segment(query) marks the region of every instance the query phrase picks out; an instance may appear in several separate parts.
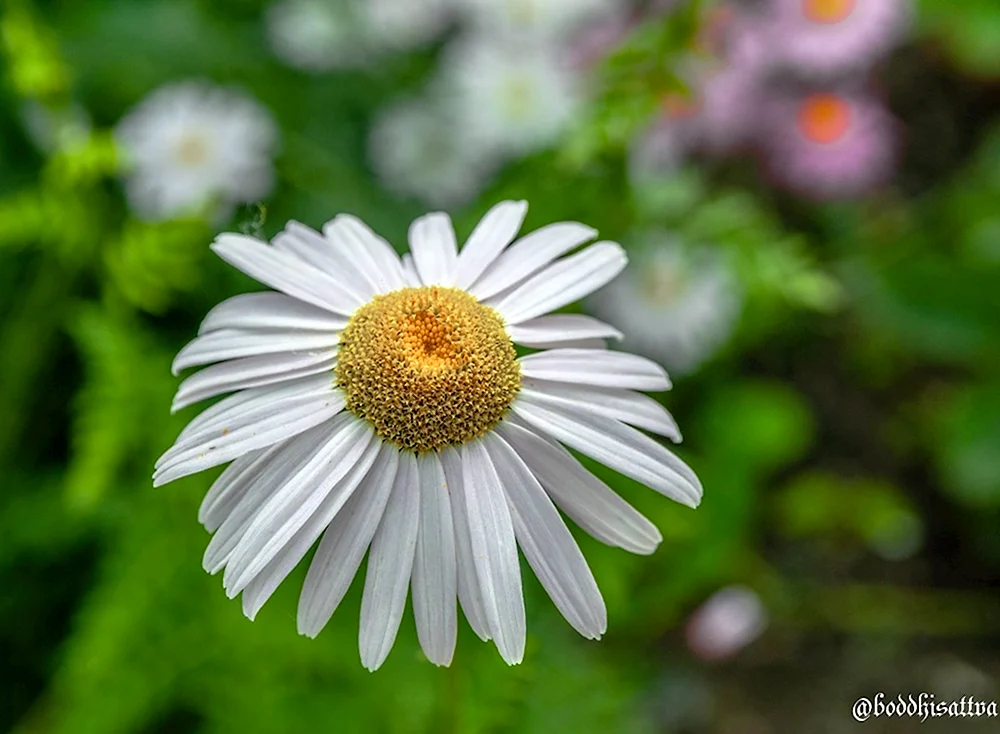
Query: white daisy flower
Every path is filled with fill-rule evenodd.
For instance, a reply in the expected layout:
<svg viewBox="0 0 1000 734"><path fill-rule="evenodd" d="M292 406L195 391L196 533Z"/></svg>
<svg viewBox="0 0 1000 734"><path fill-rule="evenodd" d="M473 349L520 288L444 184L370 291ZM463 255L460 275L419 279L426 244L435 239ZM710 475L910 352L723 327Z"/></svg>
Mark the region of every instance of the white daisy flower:
<svg viewBox="0 0 1000 734"><path fill-rule="evenodd" d="M226 392L236 392L194 418L156 465L155 486L231 461L204 499L199 520L215 534L204 556L205 569L219 572L229 597L243 593L243 610L251 619L316 541L320 541L303 586L298 611L298 630L315 637L335 611L368 551L359 640L362 663L375 670L392 647L409 589L421 648L434 664L448 665L454 653L458 603L478 637L494 640L504 660L514 665L524 656L525 616L517 547L569 623L587 638L599 638L606 629L606 609L591 572L556 507L605 544L651 554L662 538L654 526L579 463L562 443L688 506L697 506L703 489L688 466L639 428L677 440L677 426L661 405L635 390L667 390L667 373L646 358L579 345L620 335L615 329L583 315L545 315L608 283L626 266L621 246L603 241L562 257L597 236L589 226L568 222L548 225L513 242L528 207L525 202L502 202L487 213L459 252L448 215L433 212L415 221L408 232L411 253L400 259L391 246L351 215L339 215L318 232L293 221L269 245L247 236L223 233L211 247L224 260L279 292L243 294L225 301L207 315L196 338L176 356L174 371L216 362L181 383L174 410ZM518 359L514 343L542 350Z"/></svg>
<svg viewBox="0 0 1000 734"><path fill-rule="evenodd" d="M482 149L499 150L512 155L526 154L548 146L565 130L582 100L581 79L568 65L561 63L553 48L546 44L533 44L523 47L511 47L485 38L467 37L453 44L446 55L442 85L445 94L451 94L457 124Z"/></svg>
<svg viewBox="0 0 1000 734"><path fill-rule="evenodd" d="M451 207L467 203L479 194L499 163L498 159L474 143L455 122L455 117L436 99L413 98L395 102L380 111L369 133L369 158L384 187L400 195L417 197L430 206Z"/></svg>
<svg viewBox="0 0 1000 734"><path fill-rule="evenodd" d="M268 8L265 20L268 40L274 54L289 66L313 72L325 71L336 68L355 67L363 64L369 59L369 44L364 31L365 25L352 0L283 0Z"/></svg>
<svg viewBox="0 0 1000 734"><path fill-rule="evenodd" d="M679 374L691 373L720 346L730 335L741 310L742 300L739 283L727 260L713 249L685 247L665 236L655 236L636 252L636 267L589 299L588 304L593 312L626 332L625 346L657 359Z"/></svg>
<svg viewBox="0 0 1000 734"><path fill-rule="evenodd" d="M439 36L446 28L451 18L451 10L455 0L362 0L359 9L370 33L380 44L387 48L406 49L424 44Z"/></svg>
<svg viewBox="0 0 1000 734"><path fill-rule="evenodd" d="M563 37L580 28L582 24L624 14L628 5L621 0L456 0L459 6L464 7L472 23L490 33L516 37L527 35L555 39Z"/></svg>
<svg viewBox="0 0 1000 734"><path fill-rule="evenodd" d="M254 100L238 91L197 82L186 82L162 87L152 93L119 123L115 133L125 152L129 174L126 186L130 204L141 217L159 219L198 212L210 203L232 204L257 200L269 193L273 184L272 158L277 138L277 129L269 112Z"/></svg>

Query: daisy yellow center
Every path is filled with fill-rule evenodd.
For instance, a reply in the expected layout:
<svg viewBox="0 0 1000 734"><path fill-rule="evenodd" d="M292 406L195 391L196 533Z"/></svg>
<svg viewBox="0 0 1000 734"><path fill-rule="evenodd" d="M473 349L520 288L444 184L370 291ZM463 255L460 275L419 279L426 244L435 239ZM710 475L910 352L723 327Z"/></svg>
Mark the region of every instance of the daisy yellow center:
<svg viewBox="0 0 1000 734"><path fill-rule="evenodd" d="M435 286L400 289L377 297L357 310L342 333L334 378L347 397L347 409L370 423L381 438L418 453L439 450L449 445L463 444L483 435L499 422L519 391L521 380L516 354L499 314L460 289Z"/></svg>
<svg viewBox="0 0 1000 734"><path fill-rule="evenodd" d="M818 94L808 98L801 104L798 114L798 124L804 136L809 140L816 143L827 144L833 143L842 138L847 132L851 119L851 110L847 101L835 95L829 94Z"/></svg>
<svg viewBox="0 0 1000 734"><path fill-rule="evenodd" d="M812 22L821 23L835 23L846 19L853 11L857 0L803 0L802 6L805 17Z"/></svg>
<svg viewBox="0 0 1000 734"><path fill-rule="evenodd" d="M176 155L179 162L184 165L190 167L197 167L205 163L208 156L208 146L207 142L203 136L195 133L190 133L182 137L179 141L176 147Z"/></svg>

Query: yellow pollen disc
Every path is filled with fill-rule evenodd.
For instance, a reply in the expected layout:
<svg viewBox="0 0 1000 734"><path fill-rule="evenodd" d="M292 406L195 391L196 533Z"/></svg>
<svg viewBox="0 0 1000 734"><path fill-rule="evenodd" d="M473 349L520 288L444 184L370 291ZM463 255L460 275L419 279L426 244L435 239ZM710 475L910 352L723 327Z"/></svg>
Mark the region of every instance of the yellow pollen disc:
<svg viewBox="0 0 1000 734"><path fill-rule="evenodd" d="M342 333L335 376L347 399L347 409L372 425L379 436L413 452L437 451L449 445L463 444L483 435L501 420L520 388L521 379L515 351L499 314L460 289L434 286L402 289L378 296L357 310Z"/></svg>
<svg viewBox="0 0 1000 734"><path fill-rule="evenodd" d="M854 11L856 0L803 0L803 11L807 19L817 23L836 23L845 19Z"/></svg>

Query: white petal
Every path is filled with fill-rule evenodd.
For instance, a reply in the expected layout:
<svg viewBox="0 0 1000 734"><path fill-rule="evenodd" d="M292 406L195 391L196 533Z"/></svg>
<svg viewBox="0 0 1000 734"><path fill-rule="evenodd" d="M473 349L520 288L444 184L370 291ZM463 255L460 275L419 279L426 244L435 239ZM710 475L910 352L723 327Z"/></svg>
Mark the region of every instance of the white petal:
<svg viewBox="0 0 1000 734"><path fill-rule="evenodd" d="M425 656L436 665L450 666L454 651L457 633L455 532L444 472L436 455L432 453L418 455L417 461L420 478L420 524L413 566L412 585L412 602L418 637Z"/></svg>
<svg viewBox="0 0 1000 734"><path fill-rule="evenodd" d="M478 637L486 642L491 638L478 580L476 574L462 484L462 463L459 449L450 447L440 452L439 456L444 469L455 529L455 540L458 576L458 598L464 614L470 626Z"/></svg>
<svg viewBox="0 0 1000 734"><path fill-rule="evenodd" d="M189 440L197 434L209 431L221 431L235 421L242 421L247 413L256 412L269 406L295 398L310 396L324 396L328 392L335 389L331 380L315 376L310 376L291 380L280 385L249 388L229 396L205 409L189 422L179 434L171 451ZM155 463L158 468L163 462L163 457Z"/></svg>
<svg viewBox="0 0 1000 734"><path fill-rule="evenodd" d="M587 386L528 378L522 383L521 392L528 395L537 402L554 402L609 417L669 438L676 443L681 442L681 435L674 419L664 407L648 396L628 390Z"/></svg>
<svg viewBox="0 0 1000 734"><path fill-rule="evenodd" d="M398 450L390 444L383 444L377 460L368 475L327 529L311 563L303 587L298 609L297 621L299 633L315 638L328 621L345 595L378 526L394 482L398 463Z"/></svg>
<svg viewBox="0 0 1000 734"><path fill-rule="evenodd" d="M282 353L248 357L216 364L205 368L184 380L179 387L171 406L172 413L190 405L221 394L256 387L278 384L303 377L325 373L332 375L336 362L336 348L314 352L296 353Z"/></svg>
<svg viewBox="0 0 1000 734"><path fill-rule="evenodd" d="M535 402L519 394L512 407L516 414L536 428L613 469L642 483L687 506L695 507L699 504L702 493L700 482L690 468L660 444L644 434L618 421L600 416L584 413L573 408Z"/></svg>
<svg viewBox="0 0 1000 734"><path fill-rule="evenodd" d="M349 296L361 302L368 302L377 292L376 288L367 282L346 248L337 246L326 237L307 226L293 220L286 225L285 230L272 240L272 245L277 249L290 252L335 279Z"/></svg>
<svg viewBox="0 0 1000 734"><path fill-rule="evenodd" d="M528 234L520 239L503 252L467 291L480 300L485 300L518 283L547 265L555 259L576 247L596 237L597 230L574 222L562 222L548 225Z"/></svg>
<svg viewBox="0 0 1000 734"><path fill-rule="evenodd" d="M534 348L548 348L559 345L563 342L575 342L581 340L613 338L619 340L623 338L622 332L613 327L589 316L574 314L557 314L536 317L515 325L510 325L506 327L511 338L515 343Z"/></svg>
<svg viewBox="0 0 1000 734"><path fill-rule="evenodd" d="M485 612L492 636L503 659L509 664L519 664L523 658L526 629L519 563L512 521L500 480L482 441L476 441L462 445L463 488L473 554Z"/></svg>
<svg viewBox="0 0 1000 734"><path fill-rule="evenodd" d="M193 435L176 445L163 456L153 476L153 486L159 486L179 478L228 462L253 450L266 447L300 433L333 417L344 408L344 398L336 392L331 391L323 395L312 395L280 401L239 417L239 422L218 430L208 429Z"/></svg>
<svg viewBox="0 0 1000 734"><path fill-rule="evenodd" d="M483 441L496 469L506 495L517 541L530 565L553 601L570 624L582 635L597 640L607 629L607 615L605 605L593 576L576 542L549 498L526 464L508 444L494 432L483 437Z"/></svg>
<svg viewBox="0 0 1000 734"><path fill-rule="evenodd" d="M423 285L434 285L453 286L457 261L457 248L455 234L448 214L438 212L425 215L415 220L410 226L408 238L415 266Z"/></svg>
<svg viewBox="0 0 1000 734"><path fill-rule="evenodd" d="M341 315L349 316L356 308L356 299L342 290L337 280L323 272L303 263L300 259L289 253L279 250L251 237L232 234L221 234L210 248L225 261L262 283L296 298Z"/></svg>
<svg viewBox="0 0 1000 734"><path fill-rule="evenodd" d="M539 272L493 306L503 317L508 324L516 324L543 315L577 300L604 286L620 273L628 262L623 249L616 243L602 242L591 246L579 253L562 259Z"/></svg>
<svg viewBox="0 0 1000 734"><path fill-rule="evenodd" d="M200 325L198 333L203 334L221 329L251 329L300 330L326 332L335 332L344 328L348 322L347 318L277 292L262 292L241 294L227 299L210 310Z"/></svg>
<svg viewBox="0 0 1000 734"><path fill-rule="evenodd" d="M290 473L284 486L262 506L228 561L223 582L230 599L242 591L292 540L308 523L310 530L294 544L300 548L301 553L284 572L289 572L347 501L375 459L379 443L373 443L373 432L369 424L346 412L330 420L328 438L294 473Z"/></svg>
<svg viewBox="0 0 1000 734"><path fill-rule="evenodd" d="M402 254L401 260L404 273L408 286L413 287L419 287L422 285L413 260L413 256L409 253Z"/></svg>
<svg viewBox="0 0 1000 734"><path fill-rule="evenodd" d="M264 504L286 483L288 476L295 472L316 450L327 438L325 426L318 426L268 450L265 458L255 469L255 473L245 478L249 485L242 498L227 516L213 536L203 556L203 568L213 575L224 567L233 551Z"/></svg>
<svg viewBox="0 0 1000 734"><path fill-rule="evenodd" d="M493 206L483 217L477 225L463 247L458 257L455 286L467 290L473 284L511 242L517 234L523 222L528 206L526 201L504 201Z"/></svg>
<svg viewBox="0 0 1000 734"><path fill-rule="evenodd" d="M229 515L245 494L263 467L269 461L273 451L280 449L281 444L266 450L253 451L233 461L212 485L201 503L198 514L198 521L210 531L215 531Z"/></svg>
<svg viewBox="0 0 1000 734"><path fill-rule="evenodd" d="M358 461L352 465L350 456L343 461L347 472L325 497L317 509L268 563L256 573L243 590L242 605L244 613L251 621L281 583L302 559L355 491L369 471L379 452L380 443L377 439L369 444ZM236 582L227 591L230 597L235 596L243 582ZM239 547L231 555L230 565L238 561ZM328 483L324 478L323 485L315 487L317 492L323 491ZM253 528L248 528L243 541L250 536Z"/></svg>
<svg viewBox="0 0 1000 734"><path fill-rule="evenodd" d="M324 226L324 234L335 244L348 248L354 258L354 264L371 281L377 285L379 294L407 287L406 279L399 256L388 242L377 235L359 219L351 215L341 214Z"/></svg>
<svg viewBox="0 0 1000 734"><path fill-rule="evenodd" d="M172 373L176 375L186 368L245 357L286 352L301 352L325 349L335 346L339 340L339 334L335 332L272 330L222 329L196 337L178 353L172 365Z"/></svg>
<svg viewBox="0 0 1000 734"><path fill-rule="evenodd" d="M420 481L415 457L408 452L401 452L395 482L384 514L371 546L360 616L359 647L362 663L368 670L375 670L383 663L393 645L404 609L411 576L420 518Z"/></svg>
<svg viewBox="0 0 1000 734"><path fill-rule="evenodd" d="M665 371L658 364L640 356L618 351L563 348L527 355L519 359L522 374L526 377L579 384L639 390L661 391L671 389L671 384Z"/></svg>
<svg viewBox="0 0 1000 734"><path fill-rule="evenodd" d="M652 554L663 538L654 525L617 494L590 472L565 449L554 441L548 441L526 428L504 421L497 426L497 431L519 454L558 506L582 528L602 542L639 554Z"/></svg>

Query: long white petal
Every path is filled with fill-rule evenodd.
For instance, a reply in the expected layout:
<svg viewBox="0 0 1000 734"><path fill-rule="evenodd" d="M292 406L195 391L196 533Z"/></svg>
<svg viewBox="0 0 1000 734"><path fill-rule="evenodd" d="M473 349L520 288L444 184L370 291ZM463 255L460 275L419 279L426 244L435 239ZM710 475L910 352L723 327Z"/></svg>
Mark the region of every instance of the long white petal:
<svg viewBox="0 0 1000 734"><path fill-rule="evenodd" d="M455 283L457 287L467 290L494 261L513 240L522 225L528 206L526 201L504 201L495 205L484 215L471 234L459 254Z"/></svg>
<svg viewBox="0 0 1000 734"><path fill-rule="evenodd" d="M243 479L249 484L242 497L218 528L205 551L202 565L206 571L213 574L222 569L228 561L233 550L242 538L261 508L285 483L289 475L298 469L327 438L325 426L318 426L266 451L266 457L255 469L255 473Z"/></svg>
<svg viewBox="0 0 1000 734"><path fill-rule="evenodd" d="M527 378L522 384L521 392L530 396L536 401L566 405L615 419L669 438L678 444L682 438L676 423L668 411L660 404L648 396L628 390L579 385Z"/></svg>
<svg viewBox="0 0 1000 734"><path fill-rule="evenodd" d="M649 359L624 352L604 350L562 348L550 350L524 356L519 359L522 374L526 377L570 383L638 390L661 391L671 389L671 383L664 369Z"/></svg>
<svg viewBox="0 0 1000 734"><path fill-rule="evenodd" d="M331 381L323 377L312 376L298 379L275 387L251 388L224 399L189 422L170 448L156 461L154 468L159 469L176 459L178 455L193 449L202 449L206 443L230 434L237 428L253 427L303 400L321 403L337 392Z"/></svg>
<svg viewBox="0 0 1000 734"><path fill-rule="evenodd" d="M349 466L346 474L327 495L317 509L281 549L252 579L243 590L242 603L244 614L252 620L281 583L299 563L333 519L366 476L379 453L380 443L376 440L367 446L360 460L350 466L350 458L345 459L344 464ZM243 582L237 582L233 588L227 591L231 597L235 595L234 590L241 586ZM237 562L237 548L232 555L232 562ZM252 530L248 529L245 537L249 537ZM317 486L317 493L323 487Z"/></svg>
<svg viewBox="0 0 1000 734"><path fill-rule="evenodd" d="M197 437L168 457L164 455L164 462L154 471L153 486L160 486L176 479L228 462L253 450L266 447L300 433L337 415L344 407L344 398L334 391L324 396L292 399L271 407L260 420L246 421L231 430L224 428L212 437Z"/></svg>
<svg viewBox="0 0 1000 734"><path fill-rule="evenodd" d="M563 447L509 421L502 421L496 430L519 454L556 504L582 528L595 538L609 545L619 547L634 553L646 555L653 553L663 538L653 524L589 471Z"/></svg>
<svg viewBox="0 0 1000 734"><path fill-rule="evenodd" d="M183 428L171 449L173 451L182 444L192 439L196 434L230 427L231 422L247 420L244 416L275 404L297 398L317 395L322 396L335 389L331 381L315 375L291 380L280 385L249 388L228 396L202 411ZM162 456L156 463L157 468L163 463L164 459Z"/></svg>
<svg viewBox="0 0 1000 734"><path fill-rule="evenodd" d="M458 598L464 614L470 626L478 637L486 642L490 639L490 632L475 567L464 497L460 449L450 447L440 452L439 456L444 469L455 529L455 540L458 576Z"/></svg>
<svg viewBox="0 0 1000 734"><path fill-rule="evenodd" d="M179 387L171 406L171 412L175 412L195 403L225 393L282 383L304 377L326 373L330 375L331 382L336 359L336 348L325 350L301 353L284 353L248 357L216 364L205 368L184 380Z"/></svg>
<svg viewBox="0 0 1000 734"><path fill-rule="evenodd" d="M493 462L507 498L517 541L530 565L553 601L570 624L582 635L597 640L607 629L607 614L603 599L591 572L576 542L549 498L527 465L500 436L491 432L482 440Z"/></svg>
<svg viewBox="0 0 1000 734"><path fill-rule="evenodd" d="M455 534L447 484L441 464L434 453L424 453L417 458L420 481L420 520L412 576L412 602L418 638L425 655L434 665L445 666L450 665L454 652L457 630L456 590L457 582Z"/></svg>
<svg viewBox="0 0 1000 734"><path fill-rule="evenodd" d="M556 314L536 317L515 325L509 325L505 328L515 343L530 347L542 347L547 348L558 345L562 342L575 342L580 340L614 338L620 340L624 335L614 327L588 316L575 314Z"/></svg>
<svg viewBox="0 0 1000 734"><path fill-rule="evenodd" d="M579 223L571 222L562 222L545 226L521 238L503 252L468 290L474 296L482 301L493 296L527 278L560 256L578 246L595 238L598 231Z"/></svg>
<svg viewBox="0 0 1000 734"><path fill-rule="evenodd" d="M371 545L364 592L361 607L359 633L359 649L363 666L373 671L382 665L393 645L403 613L411 577L420 515L420 483L415 456L403 451L399 456L399 465L392 491L383 517Z"/></svg>
<svg viewBox="0 0 1000 734"><path fill-rule="evenodd" d="M285 230L272 240L272 245L277 249L291 252L301 259L334 278L350 297L363 303L371 299L378 291L363 276L347 248L340 247L322 234L303 224L293 220L286 225Z"/></svg>
<svg viewBox="0 0 1000 734"><path fill-rule="evenodd" d="M296 298L347 317L356 309L356 300L344 291L336 280L320 270L305 264L292 254L277 249L251 237L233 234L221 234L210 247L217 255L233 266L262 283Z"/></svg>
<svg viewBox="0 0 1000 734"><path fill-rule="evenodd" d="M383 444L376 463L346 505L336 516L325 532L307 573L300 598L297 617L298 632L314 638L327 623L346 593L377 528L382 516L397 473L398 451L391 445Z"/></svg>
<svg viewBox="0 0 1000 734"><path fill-rule="evenodd" d="M457 247L455 234L450 219L446 213L437 212L424 215L416 220L410 225L408 238L415 266L423 285L434 285L453 286L457 264Z"/></svg>
<svg viewBox="0 0 1000 734"><path fill-rule="evenodd" d="M363 272L368 279L377 285L379 294L406 287L407 283L399 256L387 241L381 238L359 219L351 215L340 214L324 226L324 233L334 244L347 247L353 256L356 267Z"/></svg>
<svg viewBox="0 0 1000 734"><path fill-rule="evenodd" d="M402 265L408 286L413 287L419 287L422 285L419 274L417 273L412 254L406 253L401 256Z"/></svg>
<svg viewBox="0 0 1000 734"><path fill-rule="evenodd" d="M379 443L372 446L374 434L369 424L348 413L343 413L329 422L329 439L296 471L290 474L284 486L259 511L229 559L223 581L230 599L241 591L288 545L300 530L309 523L309 531L296 544L304 554L349 498L375 459ZM295 558L288 571L298 562ZM351 474L357 464L358 472Z"/></svg>
<svg viewBox="0 0 1000 734"><path fill-rule="evenodd" d="M593 245L578 253L560 260L539 272L493 306L503 317L508 324L516 324L545 314L580 299L607 284L622 271L627 263L625 252L617 243L602 242Z"/></svg>
<svg viewBox="0 0 1000 734"><path fill-rule="evenodd" d="M473 554L485 612L492 636L503 659L509 664L519 664L523 658L526 630L523 596L518 556L511 515L495 468L481 441L473 441L462 446L463 488Z"/></svg>
<svg viewBox="0 0 1000 734"><path fill-rule="evenodd" d="M245 494L269 459L271 452L280 449L282 444L267 449L255 450L233 461L212 485L204 497L199 508L198 521L211 532L216 530L229 515Z"/></svg>
<svg viewBox="0 0 1000 734"><path fill-rule="evenodd" d="M661 445L641 432L615 420L582 412L573 408L540 403L519 395L512 407L516 414L536 428L547 433L563 443L687 506L696 507L700 502L702 491L700 481L687 465Z"/></svg>
<svg viewBox="0 0 1000 734"><path fill-rule="evenodd" d="M300 330L326 332L337 332L347 325L347 318L296 299L282 293L273 292L243 293L226 299L210 310L200 325L198 333L203 334L221 329L288 330Z"/></svg>
<svg viewBox="0 0 1000 734"><path fill-rule="evenodd" d="M266 330L226 328L198 336L183 348L177 355L172 365L172 371L175 376L186 368L246 357L288 352L302 352L327 349L338 344L340 334L335 331L322 332L314 331Z"/></svg>

